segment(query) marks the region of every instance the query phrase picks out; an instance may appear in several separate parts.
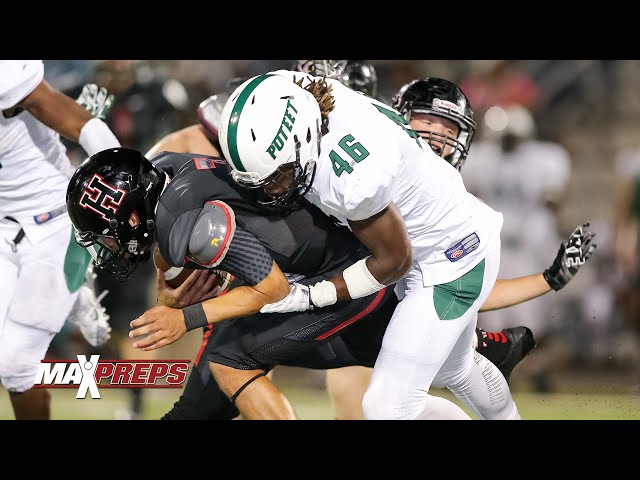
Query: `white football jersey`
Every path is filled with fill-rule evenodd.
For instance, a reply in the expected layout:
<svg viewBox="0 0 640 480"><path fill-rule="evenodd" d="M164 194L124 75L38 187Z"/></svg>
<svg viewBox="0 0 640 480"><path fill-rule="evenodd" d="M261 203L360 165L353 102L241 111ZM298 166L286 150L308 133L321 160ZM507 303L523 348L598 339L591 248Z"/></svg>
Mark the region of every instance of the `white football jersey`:
<svg viewBox="0 0 640 480"><path fill-rule="evenodd" d="M347 220L362 220L378 213L392 202L398 207L404 219L413 247L414 262L420 267L425 287L448 282L465 274L483 259L499 236L502 225L502 214L494 210L466 191L459 172L435 153L407 124L406 120L389 106L352 90L337 81L326 80L332 84L336 107L329 115L329 132L321 139L321 150L314 181L306 197L326 214L335 217L342 225L348 225ZM277 71L271 73L300 77L300 72Z"/></svg>
<svg viewBox="0 0 640 480"><path fill-rule="evenodd" d="M70 222L66 213L65 202L66 190L73 168L58 133L40 122L25 110L15 113L10 110L35 89L44 77L44 66L41 60L0 60L0 146L0 217L10 216L19 221L32 242L40 240Z"/></svg>

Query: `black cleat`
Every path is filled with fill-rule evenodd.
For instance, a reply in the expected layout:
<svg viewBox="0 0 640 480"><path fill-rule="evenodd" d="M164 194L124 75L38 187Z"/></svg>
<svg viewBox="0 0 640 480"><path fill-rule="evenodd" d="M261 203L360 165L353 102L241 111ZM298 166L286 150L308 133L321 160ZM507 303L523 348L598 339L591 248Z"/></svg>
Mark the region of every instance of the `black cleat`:
<svg viewBox="0 0 640 480"><path fill-rule="evenodd" d="M509 384L511 374L513 370L525 356L529 354L536 346L536 343L532 332L529 328L522 326L504 329L502 331L508 339L510 343L510 348L508 353L503 361L496 365L502 373Z"/></svg>

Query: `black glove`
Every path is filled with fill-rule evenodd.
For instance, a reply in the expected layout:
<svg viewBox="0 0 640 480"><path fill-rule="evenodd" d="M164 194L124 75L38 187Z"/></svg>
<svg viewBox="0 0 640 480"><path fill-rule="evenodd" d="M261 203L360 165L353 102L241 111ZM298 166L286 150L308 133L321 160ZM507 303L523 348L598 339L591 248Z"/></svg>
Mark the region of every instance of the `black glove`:
<svg viewBox="0 0 640 480"><path fill-rule="evenodd" d="M567 242L562 243L553 264L543 272L543 276L552 289L556 291L562 289L575 275L580 268L587 260L596 248L596 244L591 245L591 241L596 234L586 230L590 223L588 222L577 227L573 232Z"/></svg>
<svg viewBox="0 0 640 480"><path fill-rule="evenodd" d="M85 84L80 95L75 101L89 111L94 117L104 121L106 118L112 106L114 98L114 95L108 93L104 87L98 88L97 84Z"/></svg>

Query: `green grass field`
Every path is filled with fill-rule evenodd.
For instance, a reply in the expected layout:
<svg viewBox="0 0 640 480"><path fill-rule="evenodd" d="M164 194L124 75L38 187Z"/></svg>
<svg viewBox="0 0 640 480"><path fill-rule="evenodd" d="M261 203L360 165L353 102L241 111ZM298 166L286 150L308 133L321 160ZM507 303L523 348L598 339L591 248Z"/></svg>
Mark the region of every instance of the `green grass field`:
<svg viewBox="0 0 640 480"><path fill-rule="evenodd" d="M640 420L640 395L634 394L576 393L563 393L543 394L515 391L513 395L523 419L532 420L540 419L549 420ZM115 412L127 406L128 398L126 390L112 389L108 390L102 389L101 393L102 399L75 399L76 390L52 390L52 418L70 420L99 419L107 420L114 419ZM290 398L300 418L312 420L333 419L333 412L326 391L322 389L287 385L280 385L285 394ZM169 410L179 395L179 391L156 390L148 389L145 398L145 419L156 419ZM0 389L0 419L5 420L13 419L8 394L4 389ZM443 390L433 390L438 394L453 400L454 396Z"/></svg>

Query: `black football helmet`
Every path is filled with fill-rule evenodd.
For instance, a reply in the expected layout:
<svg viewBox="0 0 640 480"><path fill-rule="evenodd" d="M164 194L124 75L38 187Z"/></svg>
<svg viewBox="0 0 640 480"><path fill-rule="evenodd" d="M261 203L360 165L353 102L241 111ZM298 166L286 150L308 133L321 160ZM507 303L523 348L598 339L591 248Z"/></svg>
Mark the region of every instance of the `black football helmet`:
<svg viewBox="0 0 640 480"><path fill-rule="evenodd" d="M473 118L473 111L468 99L457 85L447 80L431 77L417 79L403 86L393 99L393 107L406 117L407 122L411 120L411 112L416 111L444 117L455 122L459 125L459 133L456 139L440 134L427 131L417 131L428 143L432 144L432 140L436 139L454 148L452 153L443 158L460 171L466 160L476 129L476 124Z"/></svg>
<svg viewBox="0 0 640 480"><path fill-rule="evenodd" d="M158 169L138 151L125 148L113 148L96 153L80 165L73 175L69 183L66 196L66 204L68 212L75 229L76 242L80 245L88 249L92 256L96 268L116 276L121 280L125 280L135 269L137 265L149 259L154 238L153 233L155 226L155 208L165 184L166 175ZM139 219L137 225L131 226L129 220L134 211Z"/></svg>
<svg viewBox="0 0 640 480"><path fill-rule="evenodd" d="M338 78L340 82L354 90L361 92L370 97L375 98L377 94L377 75L375 69L372 64L366 62L361 60L349 60L344 68Z"/></svg>

